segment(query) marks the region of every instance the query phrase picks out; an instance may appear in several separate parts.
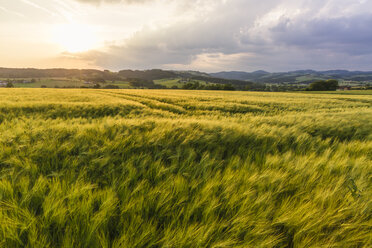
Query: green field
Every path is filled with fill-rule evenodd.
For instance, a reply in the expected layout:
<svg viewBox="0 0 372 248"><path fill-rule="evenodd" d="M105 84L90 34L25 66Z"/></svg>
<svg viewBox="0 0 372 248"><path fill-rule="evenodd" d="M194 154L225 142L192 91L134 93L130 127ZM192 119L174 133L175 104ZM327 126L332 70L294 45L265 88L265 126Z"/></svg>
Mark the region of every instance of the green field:
<svg viewBox="0 0 372 248"><path fill-rule="evenodd" d="M157 84L165 86L168 88L172 88L172 86L176 86L181 89L185 84L190 82L193 83L197 82L201 85L207 85L208 83L204 81L200 80L189 80L185 82L181 82L182 80L182 78L175 78L173 79L166 79L154 80L154 83Z"/></svg>
<svg viewBox="0 0 372 248"><path fill-rule="evenodd" d="M75 88L88 87L92 88L94 85L94 83L87 83L86 84L84 80L77 79L61 78L43 78L39 79L36 79L36 82L30 83L22 83L18 82L14 83L13 84L15 88L42 88L43 86L47 88ZM101 83L100 85L103 87L107 85L114 85L118 86L123 89L127 89L131 88L128 81L119 81L117 80L113 82L108 81L107 83ZM31 78L18 78L16 79L10 79L11 82L16 81L30 81L33 79ZM6 81L9 79L4 78L0 78L0 81Z"/></svg>
<svg viewBox="0 0 372 248"><path fill-rule="evenodd" d="M367 90L355 96L341 93L325 94L149 90L11 89L0 89L0 247L237 247L372 247L372 95Z"/></svg>
<svg viewBox="0 0 372 248"><path fill-rule="evenodd" d="M182 79L178 78L174 78L176 79L165 79L155 80L154 82L155 84L159 84L167 87L170 88L173 86L177 86L177 87L181 88L183 84L178 82Z"/></svg>
<svg viewBox="0 0 372 248"><path fill-rule="evenodd" d="M83 82L85 81L77 79L59 78L43 78L41 79L36 79L35 82L31 83L18 83L20 82L13 83L14 87L19 88L42 88L40 87L45 86L48 88L53 88L60 87L58 88L69 87L74 87L78 88L82 86L88 86ZM26 78L20 79L22 78L18 78L13 80L16 81L20 81L24 80L26 81L30 81L33 79L31 78ZM5 81L9 79L4 78L0 79Z"/></svg>

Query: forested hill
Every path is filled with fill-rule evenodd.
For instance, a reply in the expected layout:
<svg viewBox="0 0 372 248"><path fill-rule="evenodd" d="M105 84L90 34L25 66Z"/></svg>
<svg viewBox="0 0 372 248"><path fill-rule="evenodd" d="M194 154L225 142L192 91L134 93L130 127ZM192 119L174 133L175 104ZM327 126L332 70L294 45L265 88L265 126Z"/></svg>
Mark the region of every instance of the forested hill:
<svg viewBox="0 0 372 248"><path fill-rule="evenodd" d="M282 72L272 73L264 71L247 72L235 71L223 72L211 73L210 75L214 77L229 79L242 80L246 80L259 83L289 83L300 82L309 83L318 80L336 79L340 80L361 82L366 81L372 81L372 71L358 71L336 70L323 71L305 70L297 70L299 71Z"/></svg>
<svg viewBox="0 0 372 248"><path fill-rule="evenodd" d="M60 68L56 69L45 69L23 68L0 68L0 78L30 78L59 77L80 77L101 76L108 73L107 71L103 71L91 69L85 69L81 70L77 69L64 69Z"/></svg>
<svg viewBox="0 0 372 248"><path fill-rule="evenodd" d="M34 78L38 79L43 78L70 78L89 81L92 82L101 83L125 80L140 82L142 84L153 83L154 80L169 79L177 79L184 82L196 82L200 81L213 84L224 84L233 85L238 89L242 89L247 87L254 88L256 84L245 80L240 80L228 79L213 77L206 73L195 71L174 71L157 69L147 70L124 70L117 72L112 72L107 70L101 71L102 70L74 69L18 69L0 68L0 79L11 79Z"/></svg>
<svg viewBox="0 0 372 248"><path fill-rule="evenodd" d="M310 83L319 80L337 79L343 81L368 82L372 82L372 71L368 72L357 71L335 70L325 71L303 70L287 72L270 73L265 71L245 72L233 71L229 72L207 73L195 71L176 71L156 69L146 70L122 70L118 72L113 72L106 70L82 69L34 69L28 68L22 69L0 68L0 78L52 78L57 77L72 78L76 78L84 80L99 81L107 81L127 79L156 80L162 79L177 78L189 80L201 80L206 82L222 84L230 84L239 86L246 85L250 85L253 83ZM93 79L101 79L99 80L91 80Z"/></svg>
<svg viewBox="0 0 372 248"><path fill-rule="evenodd" d="M207 73L198 72L194 71L173 71L157 69L147 70L122 70L118 72L112 72L107 70L83 69L65 69L61 68L51 69L18 68L0 68L0 78L24 78L67 77L75 78L98 77L109 78L113 77L117 77L122 79L129 78L133 78L149 80L155 80L159 79L180 77L189 78L197 76L210 77Z"/></svg>

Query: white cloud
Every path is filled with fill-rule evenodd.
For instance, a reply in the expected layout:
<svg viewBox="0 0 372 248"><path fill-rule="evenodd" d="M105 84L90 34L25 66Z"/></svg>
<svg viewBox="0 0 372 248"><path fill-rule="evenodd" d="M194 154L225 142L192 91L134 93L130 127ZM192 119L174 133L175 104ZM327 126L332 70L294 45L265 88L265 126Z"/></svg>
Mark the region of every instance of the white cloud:
<svg viewBox="0 0 372 248"><path fill-rule="evenodd" d="M19 17L25 17L24 14L8 9L4 7L0 6L0 11L2 11L10 14L15 15Z"/></svg>
<svg viewBox="0 0 372 248"><path fill-rule="evenodd" d="M75 1L83 3L99 5L100 4L111 4L118 3L135 4L139 4L152 1L157 1L155 0L75 0Z"/></svg>
<svg viewBox="0 0 372 248"><path fill-rule="evenodd" d="M22 2L35 8L45 12L46 13L50 14L52 16L56 16L56 13L40 5L33 2L34 1L26 0L22 0Z"/></svg>

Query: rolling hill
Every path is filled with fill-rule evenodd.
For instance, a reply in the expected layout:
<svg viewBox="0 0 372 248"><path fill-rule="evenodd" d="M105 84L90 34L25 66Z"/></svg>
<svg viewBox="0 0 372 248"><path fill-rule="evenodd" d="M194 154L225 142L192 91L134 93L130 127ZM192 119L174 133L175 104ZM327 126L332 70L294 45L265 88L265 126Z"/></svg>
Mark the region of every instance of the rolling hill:
<svg viewBox="0 0 372 248"><path fill-rule="evenodd" d="M259 83L294 83L299 82L308 83L312 82L316 80L337 79L341 81L372 82L372 71L358 71L336 70L321 71L309 70L296 70L298 71L282 72L271 73L264 71L247 72L235 71L223 72L211 73L210 75L214 77L224 78L227 79L246 80Z"/></svg>

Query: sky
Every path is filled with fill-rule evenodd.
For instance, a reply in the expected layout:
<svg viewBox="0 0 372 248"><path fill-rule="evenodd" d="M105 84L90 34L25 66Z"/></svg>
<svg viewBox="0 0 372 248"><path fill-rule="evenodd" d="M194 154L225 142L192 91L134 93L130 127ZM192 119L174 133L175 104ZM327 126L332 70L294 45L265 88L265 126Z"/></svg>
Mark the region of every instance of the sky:
<svg viewBox="0 0 372 248"><path fill-rule="evenodd" d="M272 72L307 69L324 70L337 69L360 70L372 70L372 0L0 0L0 67L65 68L86 68L107 69L115 71L123 69L149 69L156 68L178 70L195 70L208 72L227 71L247 71L264 70Z"/></svg>

